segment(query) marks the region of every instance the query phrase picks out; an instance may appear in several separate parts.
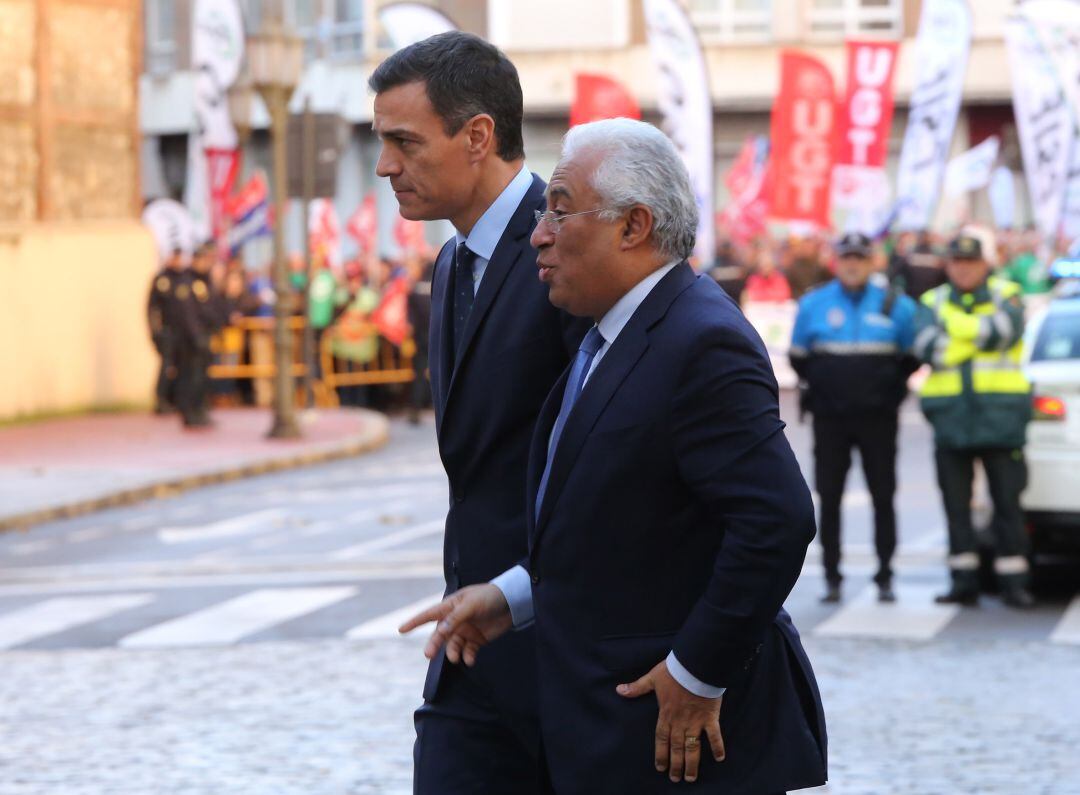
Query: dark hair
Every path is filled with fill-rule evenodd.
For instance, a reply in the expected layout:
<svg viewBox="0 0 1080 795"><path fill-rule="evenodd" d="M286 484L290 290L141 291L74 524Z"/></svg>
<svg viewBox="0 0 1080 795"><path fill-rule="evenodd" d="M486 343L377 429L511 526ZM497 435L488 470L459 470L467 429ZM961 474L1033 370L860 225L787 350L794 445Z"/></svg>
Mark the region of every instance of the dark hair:
<svg viewBox="0 0 1080 795"><path fill-rule="evenodd" d="M475 35L454 31L436 35L397 51L378 66L368 80L369 87L378 94L401 85L424 81L427 97L442 121L447 135L456 135L470 118L482 113L490 115L494 121L497 155L507 162L524 157L522 136L523 98L516 68L499 49Z"/></svg>

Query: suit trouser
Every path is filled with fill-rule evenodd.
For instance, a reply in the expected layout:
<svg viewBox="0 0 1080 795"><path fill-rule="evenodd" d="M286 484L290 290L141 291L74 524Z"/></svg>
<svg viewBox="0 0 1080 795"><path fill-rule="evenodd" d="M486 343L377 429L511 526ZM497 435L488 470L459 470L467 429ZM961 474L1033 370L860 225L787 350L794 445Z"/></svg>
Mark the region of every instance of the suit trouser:
<svg viewBox="0 0 1080 795"><path fill-rule="evenodd" d="M509 795L548 795L552 791L541 781L542 773L536 757L508 717L495 704L482 677L472 669L445 661L435 698L426 702L414 715L417 737L414 749L414 795L472 795L505 793ZM523 681L522 687L533 686Z"/></svg>
<svg viewBox="0 0 1080 795"><path fill-rule="evenodd" d="M841 503L847 474L851 464L851 450L858 447L863 470L874 508L875 545L880 566L874 580L880 584L887 584L892 578L891 562L897 543L895 511L893 502L896 488L895 464L897 451L897 414L890 414L856 417L814 417L815 480L820 502L819 534L823 550L823 561L827 582L838 585L842 578L840 571L841 545Z"/></svg>
<svg viewBox="0 0 1080 795"><path fill-rule="evenodd" d="M1028 546L1019 496L1027 484L1027 467L1021 450L1007 449L958 450L937 448L935 454L938 482L942 494L949 535L949 567L955 587L964 591L977 592L979 559L971 508L975 459L980 460L985 471L994 511L991 527L995 540L997 554L995 569L999 579L1006 588L1026 585L1028 574L1027 552Z"/></svg>

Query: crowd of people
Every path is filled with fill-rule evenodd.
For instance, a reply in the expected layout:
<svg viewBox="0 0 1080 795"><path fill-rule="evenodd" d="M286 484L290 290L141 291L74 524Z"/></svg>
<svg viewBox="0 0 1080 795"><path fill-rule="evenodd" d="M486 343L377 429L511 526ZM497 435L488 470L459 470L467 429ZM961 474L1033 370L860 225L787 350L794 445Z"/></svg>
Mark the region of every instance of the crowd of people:
<svg viewBox="0 0 1080 795"><path fill-rule="evenodd" d="M157 414L179 413L186 428L211 427L208 409L213 406L268 405L271 399L270 379L231 377L243 365L270 365L274 359L270 325L244 324L243 318L273 318L276 298L269 265L249 270L238 257L223 259L214 245L205 243L188 258L179 248L172 251L153 281L148 302L148 319L152 341L162 360L155 392ZM348 373L372 365L388 337L407 350L414 363L417 380L407 397L412 419L430 399L424 379L427 328L430 311L430 277L432 262L429 255L410 255L398 261L372 256L356 257L339 268L331 268L318 256L314 258L310 291L305 259L297 253L289 257L289 314L304 315L314 332L318 352L327 333L334 368ZM343 386L338 393L343 405L383 405L398 392L385 386ZM402 299L409 324L395 332L381 328L372 319L387 300ZM223 365L224 376L210 380L211 365ZM314 363L318 374L322 359L317 353Z"/></svg>
<svg viewBox="0 0 1080 795"><path fill-rule="evenodd" d="M740 244L721 236L714 260L705 268L737 302L781 302L799 299L809 290L832 279L837 258L835 244L823 235L780 239L764 235ZM888 236L873 248L870 256L874 272L883 274L913 299L943 283L948 237L927 230L904 232ZM1050 290L1049 264L1057 252L1044 249L1039 231L1029 226L1024 229L973 230L983 240L988 262L998 275L1017 283L1024 295L1043 294Z"/></svg>

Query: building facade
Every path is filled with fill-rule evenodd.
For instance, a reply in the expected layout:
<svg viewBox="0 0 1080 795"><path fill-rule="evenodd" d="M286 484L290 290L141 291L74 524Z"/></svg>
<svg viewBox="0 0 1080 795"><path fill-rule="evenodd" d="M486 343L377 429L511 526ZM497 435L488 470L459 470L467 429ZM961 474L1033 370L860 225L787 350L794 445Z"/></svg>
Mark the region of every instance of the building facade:
<svg viewBox="0 0 1080 795"><path fill-rule="evenodd" d="M0 161L0 281L5 285L0 324L0 420L80 409L148 403L153 369L152 352L145 326L146 292L156 264L152 240L138 220L141 207L138 106L142 43L142 11L140 0L0 0Z"/></svg>
<svg viewBox="0 0 1080 795"><path fill-rule="evenodd" d="M915 71L913 52L922 0L684 0L705 49L714 108L716 201L719 208L727 198L722 178L748 135L768 133L770 116L779 83L780 50L793 47L813 52L830 66L839 87L845 82L845 38L895 39L901 43L896 79L896 109L889 149L889 169L895 173ZM428 3L464 30L481 35L506 51L520 72L525 96L525 143L529 166L546 178L557 160L560 138L567 128L576 72L593 72L616 78L636 97L647 119L657 119L657 82L649 55L641 0L553 0L540 4L493 0L443 0ZM372 0L284 0L286 22L305 39L308 65L292 105L297 111L308 96L314 110L337 112L349 123L350 135L340 166L336 204L340 216L345 219L369 191L377 194L383 247L393 253L391 231L397 208L390 192L373 174L379 146L371 131L372 99L365 85L371 70L391 51L378 14L389 3ZM189 60L191 0L146 0L145 70L141 79L144 180L144 198L182 195L186 136L194 124ZM1003 162L1019 175L1022 171L1011 106L1011 90L1003 35L1005 19L1015 5L1014 0L981 0L973 5L974 35L964 89L964 103L952 145L956 154L996 133L1003 138ZM249 146L249 167L267 165L266 114L259 105L253 120L256 131ZM265 2L242 0L247 24L258 25ZM299 210L295 210L289 224L292 247L300 240ZM975 197L974 216L989 218L987 200ZM446 227L429 230L432 242L446 237ZM939 221L951 220L946 206Z"/></svg>

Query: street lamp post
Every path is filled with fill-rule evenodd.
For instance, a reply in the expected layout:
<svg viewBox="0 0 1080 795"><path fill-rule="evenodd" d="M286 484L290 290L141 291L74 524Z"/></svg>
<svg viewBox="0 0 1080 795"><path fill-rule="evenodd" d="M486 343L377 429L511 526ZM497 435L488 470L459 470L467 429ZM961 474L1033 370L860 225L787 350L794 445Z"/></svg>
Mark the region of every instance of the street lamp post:
<svg viewBox="0 0 1080 795"><path fill-rule="evenodd" d="M293 376L293 335L288 325L290 317L290 289L285 256L284 225L288 210L286 137L289 100L299 80L303 66L303 40L286 32L279 18L270 18L261 31L248 38L247 47L248 66L251 83L263 99L270 117L273 161L273 187L275 206L273 279L276 298L274 312L275 367L274 394L274 422L269 434L270 438L297 438L300 434L295 409L295 388Z"/></svg>
<svg viewBox="0 0 1080 795"><path fill-rule="evenodd" d="M254 98L254 88L247 65L245 64L236 80L227 90L226 95L230 118L237 133L238 148L242 154L250 138L252 129L251 118L252 107Z"/></svg>

